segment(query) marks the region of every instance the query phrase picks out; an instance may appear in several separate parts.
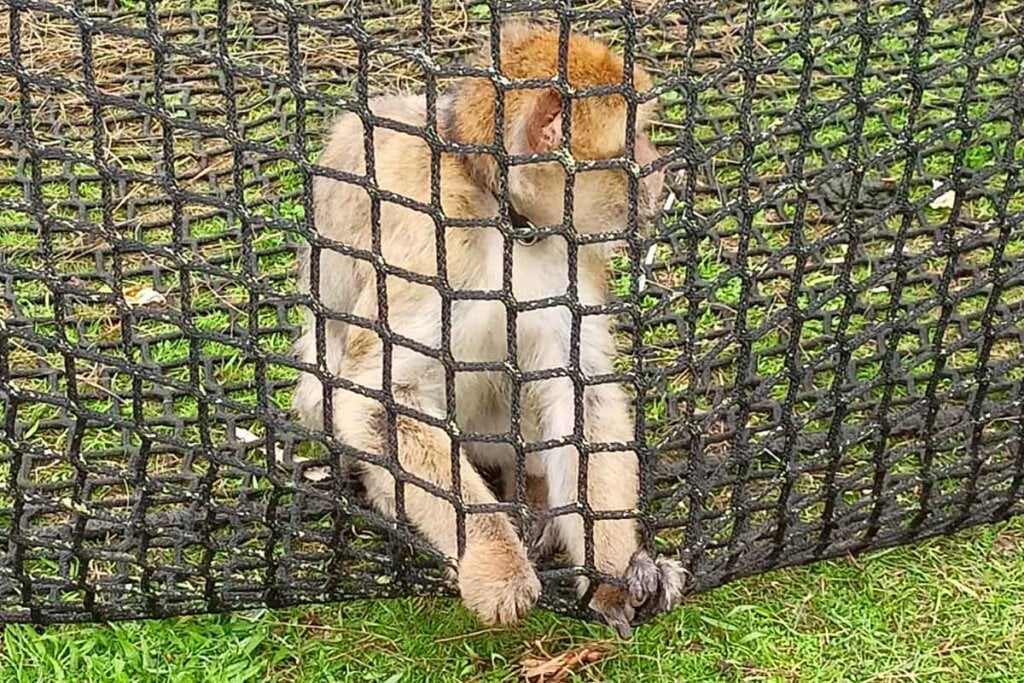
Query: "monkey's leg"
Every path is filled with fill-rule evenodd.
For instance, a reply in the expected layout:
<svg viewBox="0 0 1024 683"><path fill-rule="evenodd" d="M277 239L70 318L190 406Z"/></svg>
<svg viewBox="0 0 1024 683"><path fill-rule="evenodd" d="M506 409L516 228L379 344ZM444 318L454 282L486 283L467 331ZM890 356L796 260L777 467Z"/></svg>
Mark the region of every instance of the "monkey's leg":
<svg viewBox="0 0 1024 683"><path fill-rule="evenodd" d="M322 250L320 254L319 285L319 300L324 307L333 312L356 312L359 298L368 299L371 291L362 285L358 272L360 265L356 260L330 250ZM323 407L324 385L315 375L304 372L299 377L293 397L293 406L303 425L312 430L323 429ZM330 317L324 319L323 337L325 353L323 369L328 375L338 375L342 363L349 324ZM307 310L303 331L292 347L297 360L312 365L318 362L316 320L312 310ZM310 284L311 247L304 241L299 247L298 290L307 295L311 290Z"/></svg>
<svg viewBox="0 0 1024 683"><path fill-rule="evenodd" d="M303 372L298 379L293 397L293 407L303 425L312 430L323 429L323 397L324 387L320 379L310 373ZM332 374L337 373L342 359L343 346L346 329L345 324L339 321L327 319L325 325L326 372ZM294 354L299 361L313 365L317 364L316 332L312 316L309 316L304 331L294 343Z"/></svg>
<svg viewBox="0 0 1024 683"><path fill-rule="evenodd" d="M597 521L594 526L594 552L598 568L610 574L626 578L626 587L604 584L596 589L591 605L599 612L624 636L628 635L635 608L641 607L665 611L669 610L680 600L683 587L683 574L681 564L667 558L652 559L639 545L638 527L635 517L616 521ZM630 513L637 508L639 500L638 456L632 451L593 452L589 458L588 481L588 498L594 510ZM631 442L634 437L634 426L628 398L621 386L614 384L601 384L587 388L585 398L585 437L589 444L613 444Z"/></svg>
<svg viewBox="0 0 1024 683"><path fill-rule="evenodd" d="M635 510L638 500L637 458L632 452L596 452L588 457L586 503L593 512L626 514ZM621 390L611 385L587 387L584 405L586 441L616 442L632 440L631 422L624 405L612 405L613 400L619 404ZM594 521L592 535L594 567L601 573L624 577L631 557L638 547L636 521L628 518ZM559 378L542 382L537 402L541 407L541 436L543 440L563 438L573 432L574 388L568 379ZM549 506L554 509L580 502L579 477L580 456L574 447L564 447L544 452L543 459L547 475ZM583 516L575 513L560 513L549 521L575 566L586 565L587 538ZM577 582L580 593L585 592L589 584L585 578ZM601 420L610 420L608 424L594 424Z"/></svg>
<svg viewBox="0 0 1024 683"><path fill-rule="evenodd" d="M516 622L525 616L540 595L540 583L510 520L502 513L466 513L465 518L465 550L458 562L458 586L465 605L487 624L504 624ZM396 515L394 471L399 471L447 492L452 492L452 443L445 431L401 414L396 418L397 460L389 468L363 463L360 468L369 499L379 511L391 517ZM414 482L406 482L403 489L405 515L429 541L449 558L457 558L457 520L454 505ZM336 426L339 438L355 447L373 454L382 454L386 426L383 408L377 401L340 390L336 406ZM463 453L458 452L461 484L459 496L463 505L480 505L497 503L485 481ZM425 408L416 399L416 388L408 388L400 399L404 405L420 410Z"/></svg>

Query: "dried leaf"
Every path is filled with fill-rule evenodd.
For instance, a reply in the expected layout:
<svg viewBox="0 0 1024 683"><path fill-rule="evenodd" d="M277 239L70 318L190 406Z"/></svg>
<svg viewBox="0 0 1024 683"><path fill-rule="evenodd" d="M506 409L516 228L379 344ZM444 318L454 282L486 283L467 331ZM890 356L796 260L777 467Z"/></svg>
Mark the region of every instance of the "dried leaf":
<svg viewBox="0 0 1024 683"><path fill-rule="evenodd" d="M1006 553L1015 552L1021 544L1021 538L1011 534L1002 534L997 536L993 543L993 547L996 551Z"/></svg>
<svg viewBox="0 0 1024 683"><path fill-rule="evenodd" d="M655 9L659 5L659 0L633 0L633 4L635 8L640 10L643 13L647 13Z"/></svg>
<svg viewBox="0 0 1024 683"><path fill-rule="evenodd" d="M929 206L934 209L951 209L954 205L956 196L954 191L950 190L940 195L930 202ZM939 189L944 183L940 180L937 179L932 181L933 190Z"/></svg>
<svg viewBox="0 0 1024 683"><path fill-rule="evenodd" d="M603 643L586 644L574 650L551 656L541 649L541 656L532 656L522 659L522 673L526 683L560 683L569 680L573 672L607 657L610 652L608 645Z"/></svg>
<svg viewBox="0 0 1024 683"><path fill-rule="evenodd" d="M134 308L152 305L162 305L166 303L166 299L164 295L148 286L137 285L124 288L122 293L127 304Z"/></svg>

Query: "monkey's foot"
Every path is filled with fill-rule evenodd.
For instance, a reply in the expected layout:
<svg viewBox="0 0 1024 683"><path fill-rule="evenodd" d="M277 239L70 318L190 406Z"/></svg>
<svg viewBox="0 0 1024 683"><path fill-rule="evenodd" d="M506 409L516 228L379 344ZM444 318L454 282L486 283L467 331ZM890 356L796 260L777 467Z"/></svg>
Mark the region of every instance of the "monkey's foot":
<svg viewBox="0 0 1024 683"><path fill-rule="evenodd" d="M595 590L590 606L603 616L606 622L624 639L630 638L633 631L632 624L635 616L640 613L648 616L657 612L667 612L674 608L681 599L685 581L685 571L680 563L668 558L659 558L656 562L642 548L632 556L626 572L626 587L603 584Z"/></svg>
<svg viewBox="0 0 1024 683"><path fill-rule="evenodd" d="M630 603L629 591L624 587L608 584L601 584L595 590L590 603L590 608L602 615L606 623L614 629L622 639L628 639L632 636L633 630L632 624L635 613L634 607Z"/></svg>
<svg viewBox="0 0 1024 683"><path fill-rule="evenodd" d="M533 567L521 548L510 547L502 542L467 549L458 569L458 587L465 605L487 625L516 623L524 618L536 602L541 592L541 586Z"/></svg>
<svg viewBox="0 0 1024 683"><path fill-rule="evenodd" d="M681 600L685 582L685 571L678 561L665 557L659 557L656 562L642 548L632 556L626 577L629 588L630 598L634 607L643 608L652 612L666 612L672 610Z"/></svg>

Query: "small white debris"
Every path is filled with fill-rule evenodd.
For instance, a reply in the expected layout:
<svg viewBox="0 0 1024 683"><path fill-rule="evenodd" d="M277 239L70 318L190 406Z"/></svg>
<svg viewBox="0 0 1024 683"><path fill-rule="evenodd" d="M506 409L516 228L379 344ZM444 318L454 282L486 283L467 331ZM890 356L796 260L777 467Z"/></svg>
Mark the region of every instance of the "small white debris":
<svg viewBox="0 0 1024 683"><path fill-rule="evenodd" d="M657 246L656 244L652 244L648 250L644 260L645 268L639 275L638 284L639 291L642 292L646 290L647 284L646 271L652 266L656 254Z"/></svg>
<svg viewBox="0 0 1024 683"><path fill-rule="evenodd" d="M236 427L234 431L236 439L243 443L252 443L260 440L260 437L259 437L250 431L240 427Z"/></svg>
<svg viewBox="0 0 1024 683"><path fill-rule="evenodd" d="M166 299L164 295L150 287L141 285L125 287L122 291L126 304L134 308L143 307L153 305L162 305L166 303Z"/></svg>
<svg viewBox="0 0 1024 683"><path fill-rule="evenodd" d="M89 514L90 512L89 508L83 503L75 501L70 497L63 497L58 500L62 507L69 509L82 514Z"/></svg>
<svg viewBox="0 0 1024 683"><path fill-rule="evenodd" d="M330 468L326 466L317 466L305 469L303 475L306 480L314 482L320 482L326 480L330 477ZM260 437L248 430L236 426L234 432L237 440L243 443L252 443L260 440ZM275 462L282 467L286 466L284 451L280 446L275 444ZM294 456L294 463L301 463L308 459L298 456Z"/></svg>
<svg viewBox="0 0 1024 683"><path fill-rule="evenodd" d="M319 482L327 480L330 476L330 469L326 466L318 466L305 469L303 473L304 478L313 482ZM297 461L304 460L304 458L302 459L297 458Z"/></svg>
<svg viewBox="0 0 1024 683"><path fill-rule="evenodd" d="M929 206L934 209L950 209L954 206L956 194L954 190L950 190L940 195L930 202ZM937 190L943 185L943 181L936 179L932 181L933 190Z"/></svg>
<svg viewBox="0 0 1024 683"><path fill-rule="evenodd" d="M645 266L649 267L653 264L656 254L657 248L657 244L652 244L649 248L644 260Z"/></svg>
<svg viewBox="0 0 1024 683"><path fill-rule="evenodd" d="M663 211L668 211L672 209L677 201L677 198L673 191L670 189L666 198L666 200L663 206Z"/></svg>

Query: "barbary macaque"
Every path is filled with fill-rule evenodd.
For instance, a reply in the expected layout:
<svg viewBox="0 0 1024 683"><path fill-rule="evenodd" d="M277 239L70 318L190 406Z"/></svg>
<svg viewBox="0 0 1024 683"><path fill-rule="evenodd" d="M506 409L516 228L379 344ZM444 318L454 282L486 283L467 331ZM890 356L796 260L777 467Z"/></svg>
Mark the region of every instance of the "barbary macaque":
<svg viewBox="0 0 1024 683"><path fill-rule="evenodd" d="M570 368L573 316L566 305L517 310L502 301L504 234L495 226L444 226L444 245L437 244L437 226L429 213L385 199L374 200L360 184L317 175L312 186L318 249L306 248L301 258L301 285L328 312L377 322L387 330L387 340L367 325L327 318L323 329L325 357L317 357L317 329L312 314L294 348L299 359L318 371L302 373L293 404L308 429L324 429L326 419L336 439L376 460L351 460L372 505L385 516L396 517L396 471L399 475L406 518L457 567L457 584L465 605L487 624L517 622L534 606L542 587L512 520L502 512L466 512L464 547L459 549L455 495L466 506L498 502L481 471L497 468L505 484L500 498L551 510L578 504L579 452L565 442L574 435L576 390L565 374L520 382L520 434L525 444L564 440L558 447L525 452L525 477L518 477L512 443L464 442L457 448L444 428L415 418L410 411L444 421L449 407L443 361L414 349L403 338L435 350L442 350L442 296L431 280L458 292L491 292L494 296L450 297L450 351L456 363L511 363L523 372ZM508 156L563 152L562 158L510 165L506 178L513 225L560 226L563 219L566 158L590 161L625 157L628 108L622 94L609 93L570 98L570 140L564 145L562 95L555 86L505 89L502 141ZM592 532L593 563L607 579L593 590L590 606L625 637L638 610L668 610L680 599L682 566L666 557L655 561L641 547L635 515L639 497L638 454L609 448L589 453L585 501L595 513L619 513L619 518L594 521ZM351 112L336 121L318 165L369 179L380 189L431 206L432 152L424 137L367 122ZM500 215L498 154L440 152L440 209L444 219L494 220ZM629 223L629 171L623 165L574 171L571 232L580 235L624 231ZM511 435L512 380L506 370L468 369L454 372L455 418L460 434ZM549 234L539 239L513 242L511 287L518 303L568 295L570 249L565 234ZM448 142L478 146L495 144L495 81L467 76L437 102L437 133ZM538 24L514 21L501 27L499 73L508 80L555 79L558 73L559 33ZM583 391L583 443L628 444L635 439L631 405L624 388L614 383L589 383ZM574 33L569 37L567 79L572 90L624 84L624 61L602 42ZM614 342L608 315L583 315L579 324L578 371L587 378L613 373ZM608 241L578 245L577 301L586 307L607 303L607 262L615 246ZM571 510L549 516L543 539L566 553L575 566L586 567L587 544L583 515ZM426 98L417 94L373 98L368 105L374 116L427 130ZM653 114L653 100L636 107L635 162L646 168L659 158L644 129ZM640 178L635 203L640 223L653 217L664 178L660 170ZM651 89L650 75L637 66L631 76L636 91ZM508 316L515 316L515 358L508 358ZM377 391L404 408L391 418ZM318 288L311 283L311 254L318 254ZM460 490L453 491L453 456L458 458ZM589 590L589 579L581 575L576 583L581 596ZM390 385L382 387L386 356L390 355ZM419 481L446 491L448 500L422 487ZM368 172L365 149L372 144L373 159ZM439 245L444 249L443 272L439 277ZM480 64L490 65L489 51L482 52ZM526 501L516 484L527 481ZM387 447L389 424L393 430L392 450Z"/></svg>

